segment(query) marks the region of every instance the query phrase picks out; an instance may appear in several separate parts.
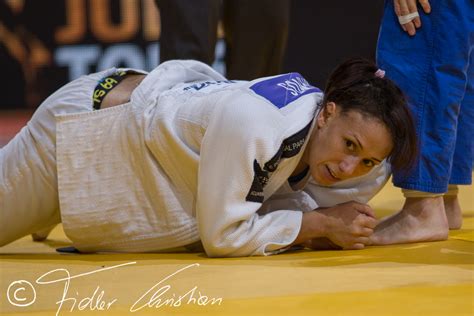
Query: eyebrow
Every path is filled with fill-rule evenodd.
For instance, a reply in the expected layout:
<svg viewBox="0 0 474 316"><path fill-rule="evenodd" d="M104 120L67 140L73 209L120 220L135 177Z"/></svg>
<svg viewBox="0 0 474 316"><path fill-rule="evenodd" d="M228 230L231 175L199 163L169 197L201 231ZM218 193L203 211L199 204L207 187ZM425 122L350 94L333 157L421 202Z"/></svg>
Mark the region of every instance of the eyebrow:
<svg viewBox="0 0 474 316"><path fill-rule="evenodd" d="M363 149L363 147L361 143L355 134L353 134L353 136L356 140L358 144L358 145L361 149L362 151ZM374 157L369 158L373 160L374 160L380 163L383 161L379 159Z"/></svg>

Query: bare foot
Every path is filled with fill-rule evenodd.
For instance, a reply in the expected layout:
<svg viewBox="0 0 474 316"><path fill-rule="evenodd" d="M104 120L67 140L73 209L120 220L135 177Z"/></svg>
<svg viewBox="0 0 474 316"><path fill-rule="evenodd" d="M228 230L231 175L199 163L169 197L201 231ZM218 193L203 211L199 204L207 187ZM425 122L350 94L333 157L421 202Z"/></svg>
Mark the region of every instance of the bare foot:
<svg viewBox="0 0 474 316"><path fill-rule="evenodd" d="M372 245L380 245L404 243L444 240L448 239L448 223L445 212L443 198L442 196L431 198L407 198L401 211L395 214L385 218L375 227L374 233L371 237Z"/></svg>
<svg viewBox="0 0 474 316"><path fill-rule="evenodd" d="M449 225L449 229L455 230L456 229L460 229L462 225L462 221L463 221L461 208L459 202L457 195L445 195L444 198L444 204L446 215Z"/></svg>

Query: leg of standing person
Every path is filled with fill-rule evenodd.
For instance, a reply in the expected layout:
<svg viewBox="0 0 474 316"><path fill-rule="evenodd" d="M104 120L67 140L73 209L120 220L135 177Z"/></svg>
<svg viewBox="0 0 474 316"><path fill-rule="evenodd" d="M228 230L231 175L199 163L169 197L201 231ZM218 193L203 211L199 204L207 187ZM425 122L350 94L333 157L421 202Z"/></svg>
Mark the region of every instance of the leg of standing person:
<svg viewBox="0 0 474 316"><path fill-rule="evenodd" d="M457 229L461 228L462 222L462 214L457 194L458 192L457 185L468 185L472 183L472 171L474 152L474 39L473 39L469 58L470 60L467 73L467 82L466 91L461 104L460 109L457 130L456 146L454 154L450 180L449 181L449 190L444 196L444 203L447 217L450 229ZM472 38L474 35L474 31L471 35Z"/></svg>
<svg viewBox="0 0 474 316"><path fill-rule="evenodd" d="M426 16L419 7L422 25L414 37L409 37L402 29L395 14L392 1L386 1L385 13L380 32L377 54L379 66L387 71L387 76L395 81L407 95L415 117L419 139L420 149L419 160L414 168L407 174L394 174L394 184L404 189L406 200L402 210L394 215L385 219L378 225L372 238L375 244L386 244L447 239L449 225L447 215L453 219L457 217L459 227L460 208L456 207L457 199L450 201L450 196L443 198L448 189L448 184L470 184L472 175L472 106L463 106L469 102L470 86L468 70L471 66L469 59L473 52L474 24L472 14L474 7L472 1L463 0L457 1L440 0L431 2L432 12ZM456 156L456 150L465 157Z"/></svg>
<svg viewBox="0 0 474 316"><path fill-rule="evenodd" d="M226 43L226 66L227 72L226 76L230 79L251 80L259 77L280 74L287 43L289 20L290 0L224 0L223 18Z"/></svg>
<svg viewBox="0 0 474 316"><path fill-rule="evenodd" d="M201 61L211 65L215 57L215 48L217 36L217 26L220 15L220 0L155 0L157 6L160 12L161 25L160 46L160 63L173 59L193 59Z"/></svg>

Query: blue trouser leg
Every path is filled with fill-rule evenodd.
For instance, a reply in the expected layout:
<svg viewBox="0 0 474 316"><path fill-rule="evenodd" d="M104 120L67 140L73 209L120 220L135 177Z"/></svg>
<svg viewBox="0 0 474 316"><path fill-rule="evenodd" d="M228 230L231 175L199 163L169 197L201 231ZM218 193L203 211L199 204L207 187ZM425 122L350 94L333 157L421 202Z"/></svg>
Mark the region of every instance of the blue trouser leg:
<svg viewBox="0 0 474 316"><path fill-rule="evenodd" d="M457 132L456 146L454 154L450 180L449 179L449 184L463 184L465 185L472 184L472 172L474 152L474 48L471 48L470 61L468 71L468 81L465 94L461 104L460 112L458 121ZM474 43L474 34L472 40Z"/></svg>
<svg viewBox="0 0 474 316"><path fill-rule="evenodd" d="M438 0L431 2L432 12L427 15L419 8L422 26L414 37L410 37L401 28L393 9L393 1L386 1L385 12L380 31L377 52L378 65L387 72L387 76L398 84L408 97L410 107L414 115L419 141L420 154L416 165L412 171L405 175L394 173L394 185L407 189L436 193L446 192L448 184L466 184L471 182L473 157L472 152L473 111L472 94L472 58L474 42L474 2L470 0Z"/></svg>

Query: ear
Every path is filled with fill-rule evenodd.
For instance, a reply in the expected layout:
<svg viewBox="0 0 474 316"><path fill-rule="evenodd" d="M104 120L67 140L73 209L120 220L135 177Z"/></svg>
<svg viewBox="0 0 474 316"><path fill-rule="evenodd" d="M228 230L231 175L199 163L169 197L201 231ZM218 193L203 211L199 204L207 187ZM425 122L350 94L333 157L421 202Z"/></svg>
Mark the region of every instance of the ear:
<svg viewBox="0 0 474 316"><path fill-rule="evenodd" d="M337 106L334 102L328 102L319 114L317 120L317 127L320 128L324 127L334 116L335 118Z"/></svg>

